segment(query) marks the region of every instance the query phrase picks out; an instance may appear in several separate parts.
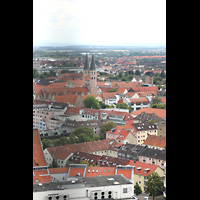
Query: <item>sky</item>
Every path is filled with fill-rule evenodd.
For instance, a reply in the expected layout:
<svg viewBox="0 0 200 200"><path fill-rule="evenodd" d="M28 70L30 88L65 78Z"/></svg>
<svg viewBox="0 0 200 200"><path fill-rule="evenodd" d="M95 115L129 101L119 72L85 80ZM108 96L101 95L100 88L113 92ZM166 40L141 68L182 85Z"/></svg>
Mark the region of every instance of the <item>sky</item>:
<svg viewBox="0 0 200 200"><path fill-rule="evenodd" d="M166 44L166 0L33 0L33 46L40 45L130 45L139 44L137 45L146 44Z"/></svg>

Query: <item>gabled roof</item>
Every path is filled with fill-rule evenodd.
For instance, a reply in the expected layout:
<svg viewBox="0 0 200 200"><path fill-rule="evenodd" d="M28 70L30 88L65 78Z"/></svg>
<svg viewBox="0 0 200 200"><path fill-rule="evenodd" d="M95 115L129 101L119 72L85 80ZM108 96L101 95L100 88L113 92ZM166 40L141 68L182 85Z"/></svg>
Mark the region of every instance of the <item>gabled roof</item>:
<svg viewBox="0 0 200 200"><path fill-rule="evenodd" d="M165 148L166 146L166 137L153 135L149 135L145 141L144 141L143 145L153 146L158 147Z"/></svg>
<svg viewBox="0 0 200 200"><path fill-rule="evenodd" d="M74 153L78 151L81 152L91 153L92 152L106 150L111 150L116 151L114 148L114 146L117 142L113 139L105 139L107 140L102 140L86 142L82 143L68 144L60 146L58 146L50 147L46 148L53 158L64 160L72 153Z"/></svg>
<svg viewBox="0 0 200 200"><path fill-rule="evenodd" d="M133 125L137 131L152 130L158 129L157 128L157 126L152 122L144 122L142 123L134 123Z"/></svg>
<svg viewBox="0 0 200 200"><path fill-rule="evenodd" d="M137 98L131 99L130 97L129 101L130 99L130 102L135 104L138 103L150 103L148 99L149 98Z"/></svg>
<svg viewBox="0 0 200 200"><path fill-rule="evenodd" d="M76 107L68 107L64 114L79 114L79 113L82 108Z"/></svg>
<svg viewBox="0 0 200 200"><path fill-rule="evenodd" d="M118 88L118 91L117 89L116 94L123 94L127 89L127 93L129 88L129 87L125 88Z"/></svg>
<svg viewBox="0 0 200 200"><path fill-rule="evenodd" d="M116 93L117 92L105 92L101 95L103 95L104 100L111 99L116 99L116 95L115 97Z"/></svg>
<svg viewBox="0 0 200 200"><path fill-rule="evenodd" d="M130 131L126 130L121 130L121 131L120 135L115 139L118 140L125 140L128 135L129 135Z"/></svg>
<svg viewBox="0 0 200 200"><path fill-rule="evenodd" d="M134 120L139 120L141 122L145 122L151 120L158 122L163 121L163 119L158 116L154 113L150 113L142 112L142 113L134 118Z"/></svg>
<svg viewBox="0 0 200 200"><path fill-rule="evenodd" d="M87 168L85 177L90 177L99 176L103 176L114 175L115 173L115 167L105 167L107 166L100 167L92 166L88 166Z"/></svg>
<svg viewBox="0 0 200 200"><path fill-rule="evenodd" d="M134 162L133 160L129 160L131 161L128 163L128 165L135 166L134 169L134 174L142 175L143 176L147 176L148 174L152 174L157 168L161 168L159 166L151 164L140 162L138 161ZM146 172L145 174L145 169L150 169L146 171ZM138 171L137 169L138 167Z"/></svg>
<svg viewBox="0 0 200 200"><path fill-rule="evenodd" d="M60 96L55 96L54 99L55 97L55 102L70 103L72 105L74 105L76 103L78 96L79 95L71 94L70 95Z"/></svg>
<svg viewBox="0 0 200 200"><path fill-rule="evenodd" d="M100 110L101 113L107 113L108 115L123 116L124 117L123 120L133 120L134 119L130 113L117 111L104 110Z"/></svg>
<svg viewBox="0 0 200 200"><path fill-rule="evenodd" d="M78 164L82 161L84 160L88 162L90 166L91 165L95 163L96 164L101 157L101 156L93 154L82 152L77 151L77 152L74 153L72 157L71 155L69 162L70 160L70 163L73 163Z"/></svg>
<svg viewBox="0 0 200 200"><path fill-rule="evenodd" d="M135 128L133 127L135 126L129 125L119 125L114 128L106 132L107 133L115 134L119 135L121 132L123 130L135 132L137 132Z"/></svg>
<svg viewBox="0 0 200 200"><path fill-rule="evenodd" d="M51 177L47 170L47 168L43 152L41 145L38 129L33 129L33 184L40 183L47 183L51 182ZM44 169L41 168L44 167ZM36 181L37 179L37 183ZM36 168L38 169L35 169Z"/></svg>
<svg viewBox="0 0 200 200"><path fill-rule="evenodd" d="M46 166L46 164L43 152L41 145L40 138L39 134L38 129L33 129L33 167L40 166Z"/></svg>
<svg viewBox="0 0 200 200"><path fill-rule="evenodd" d="M125 89L129 88L130 90L130 87L139 87L140 88L141 87L140 83L136 82L137 83L133 82L128 83L124 82L112 82L111 87L113 88L117 88L115 87L120 88L127 88Z"/></svg>
<svg viewBox="0 0 200 200"><path fill-rule="evenodd" d="M70 176L74 176L74 177L79 173L80 173L80 177L83 177L84 175L84 169L85 171L85 177L95 177L108 176L116 174L117 175L121 174L128 179L132 178L131 177L131 171L132 169L127 169L126 166L133 166L133 169L134 174L145 176L149 175L147 174L152 174L157 168L161 168L159 166L151 164L149 164L137 161L135 162L132 160L128 161L130 160L120 159L127 161L127 164L123 165L122 164L120 168L120 165L116 166L109 166L111 167L105 166L99 166L101 167L95 166L87 166L86 170L80 166L81 167L76 166L76 168L73 168L69 167L68 172L70 168ZM123 168L124 165L125 168Z"/></svg>
<svg viewBox="0 0 200 200"><path fill-rule="evenodd" d="M63 173L67 173L68 171L68 167L61 167L57 168L50 168L48 169L51 175L52 174L56 174Z"/></svg>
<svg viewBox="0 0 200 200"><path fill-rule="evenodd" d="M121 165L125 165L130 162L129 161L129 160L124 159L120 158L114 157L103 155L97 163L101 166L112 166Z"/></svg>
<svg viewBox="0 0 200 200"><path fill-rule="evenodd" d="M131 86L130 91L137 92L141 91L140 92L154 91L158 91L158 87L156 86L152 86L154 87L132 87Z"/></svg>
<svg viewBox="0 0 200 200"><path fill-rule="evenodd" d="M134 115L138 115L142 113L143 112L150 113L154 113L158 116L162 118L166 119L166 109L151 108L144 108L137 110L129 114Z"/></svg>
<svg viewBox="0 0 200 200"><path fill-rule="evenodd" d="M166 162L166 151L164 150L154 149L146 147L146 148L143 149L139 155L139 156L150 157L148 158L153 158L161 160L165 160Z"/></svg>

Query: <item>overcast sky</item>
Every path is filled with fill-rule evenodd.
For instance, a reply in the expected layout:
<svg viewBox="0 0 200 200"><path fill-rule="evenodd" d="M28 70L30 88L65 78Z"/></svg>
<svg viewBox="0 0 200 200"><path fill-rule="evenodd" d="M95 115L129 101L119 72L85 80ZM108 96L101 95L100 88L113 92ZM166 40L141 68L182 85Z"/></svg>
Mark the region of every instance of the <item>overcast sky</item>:
<svg viewBox="0 0 200 200"><path fill-rule="evenodd" d="M33 45L40 45L57 44L66 45L121 45L144 44L165 44L166 40L166 0L33 0Z"/></svg>

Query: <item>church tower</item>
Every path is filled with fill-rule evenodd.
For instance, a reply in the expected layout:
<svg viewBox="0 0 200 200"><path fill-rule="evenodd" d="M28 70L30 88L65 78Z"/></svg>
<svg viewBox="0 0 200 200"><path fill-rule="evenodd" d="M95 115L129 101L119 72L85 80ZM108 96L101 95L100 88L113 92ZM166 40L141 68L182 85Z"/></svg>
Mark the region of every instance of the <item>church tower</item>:
<svg viewBox="0 0 200 200"><path fill-rule="evenodd" d="M92 55L91 61L89 64L88 56L86 53L86 57L84 67L83 73L84 81L84 86L88 88L90 94L97 94L97 77L95 64L94 55Z"/></svg>

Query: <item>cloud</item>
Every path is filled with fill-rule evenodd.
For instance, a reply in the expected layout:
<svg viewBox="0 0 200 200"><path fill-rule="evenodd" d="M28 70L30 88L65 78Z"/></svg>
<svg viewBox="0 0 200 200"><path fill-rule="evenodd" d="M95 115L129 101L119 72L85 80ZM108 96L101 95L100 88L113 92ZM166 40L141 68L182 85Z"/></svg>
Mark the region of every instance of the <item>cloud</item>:
<svg viewBox="0 0 200 200"><path fill-rule="evenodd" d="M67 43L93 44L94 43L101 44L105 43L130 42L132 43L137 42L165 42L166 22L165 4L166 0L110 0L33 0L33 21L34 41L53 41Z"/></svg>

